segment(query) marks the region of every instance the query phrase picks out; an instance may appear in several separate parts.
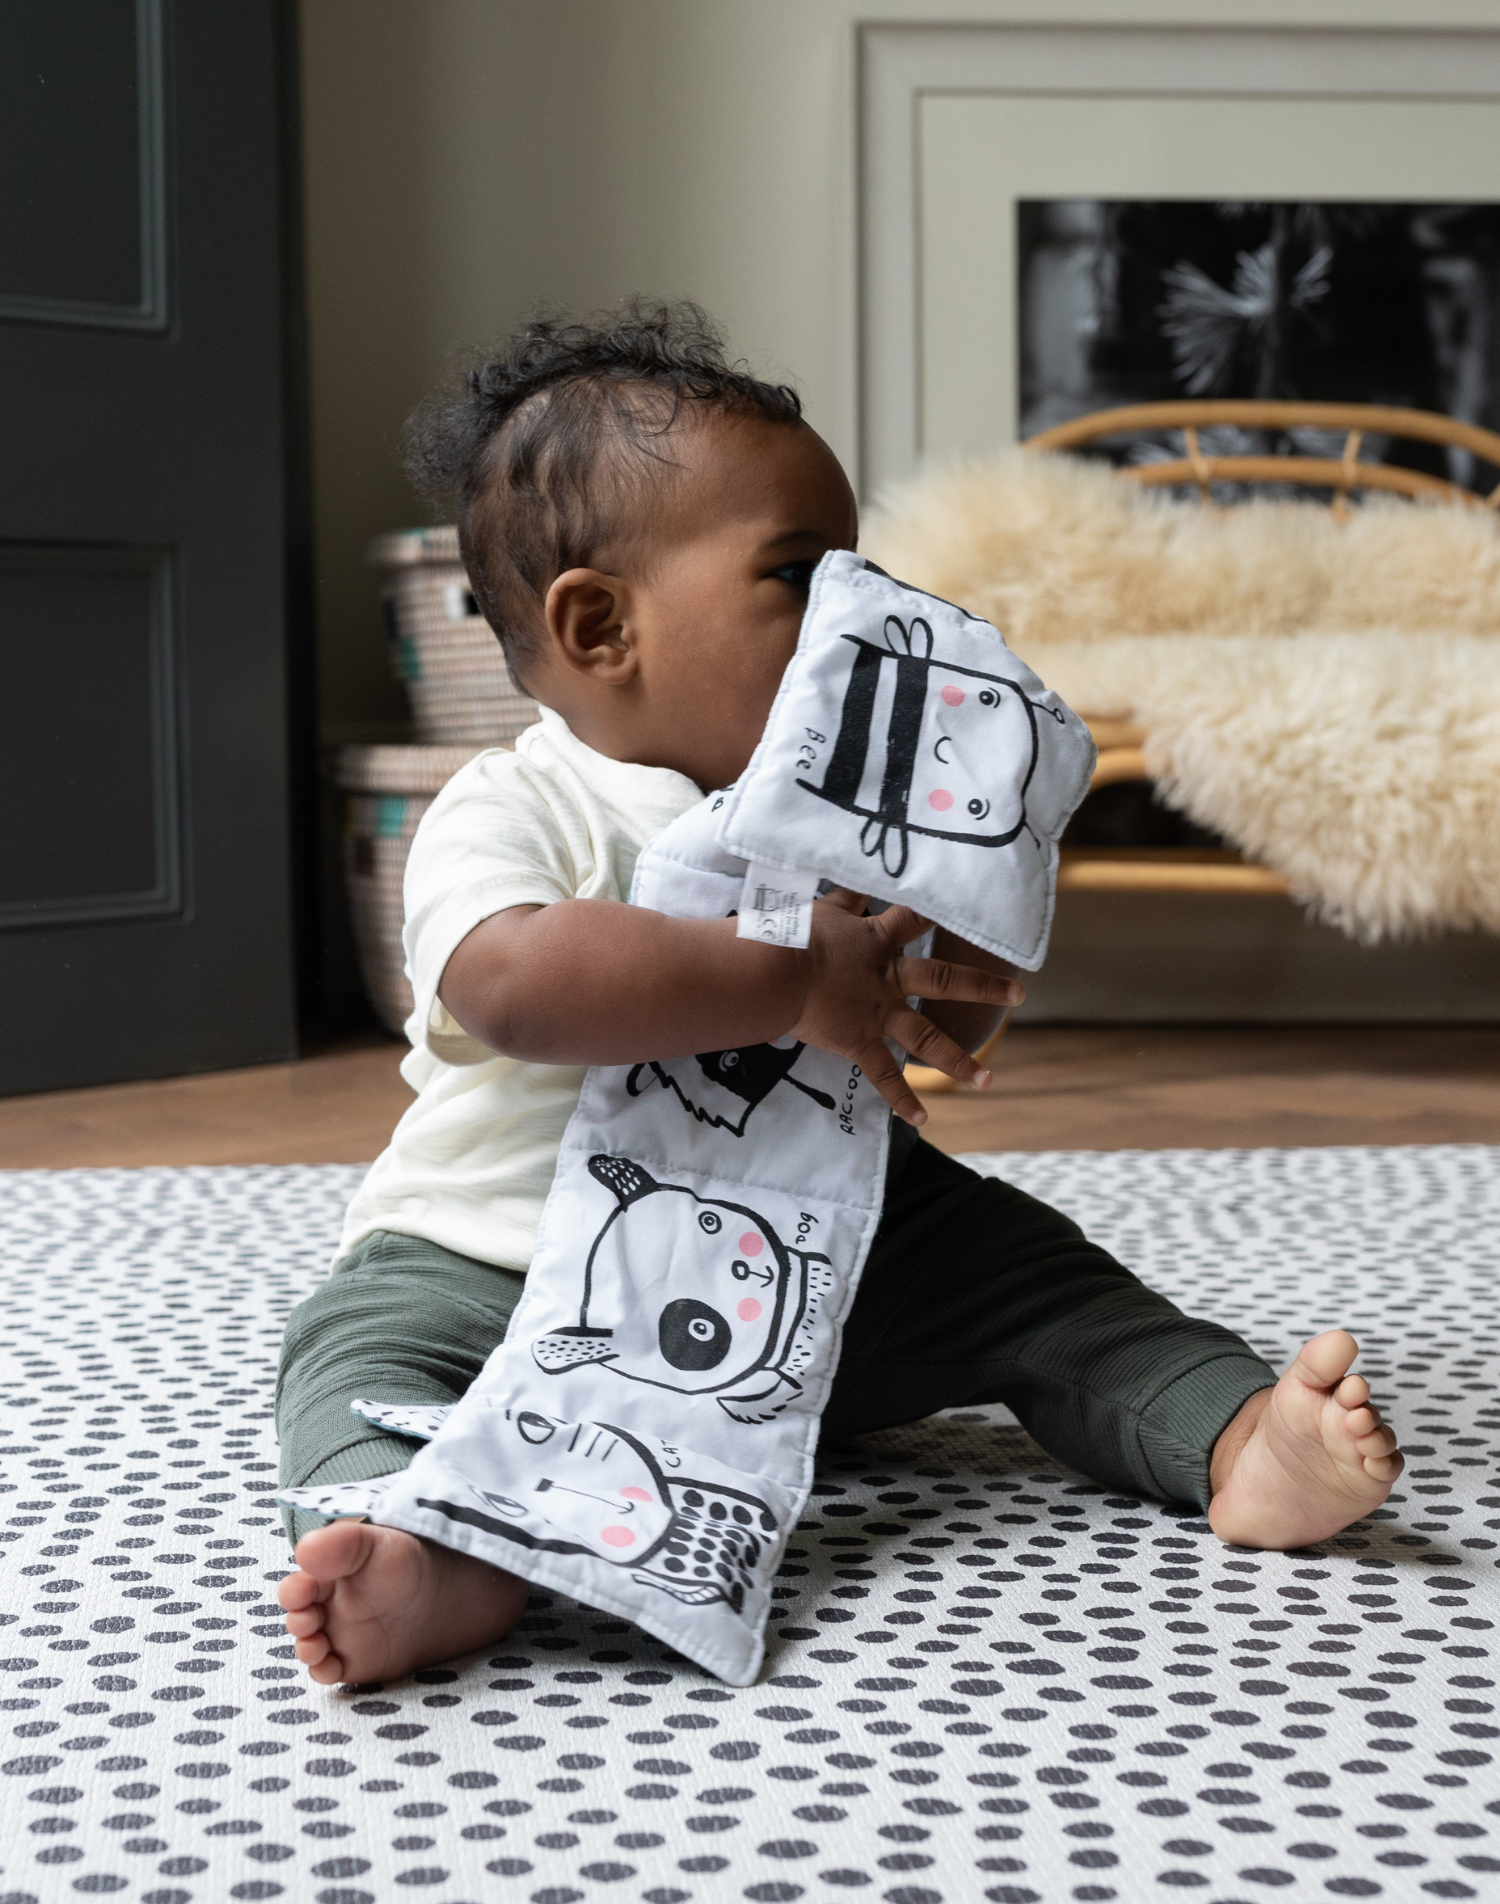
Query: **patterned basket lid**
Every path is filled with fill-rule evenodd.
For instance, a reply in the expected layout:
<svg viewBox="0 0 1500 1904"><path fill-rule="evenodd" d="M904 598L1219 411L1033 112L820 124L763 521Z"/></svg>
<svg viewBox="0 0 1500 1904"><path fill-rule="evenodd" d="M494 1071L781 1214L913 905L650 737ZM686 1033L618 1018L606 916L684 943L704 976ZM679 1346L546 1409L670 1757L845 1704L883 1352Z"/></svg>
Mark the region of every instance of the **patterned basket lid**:
<svg viewBox="0 0 1500 1904"><path fill-rule="evenodd" d="M335 784L343 791L435 795L460 768L496 742L438 746L387 744L352 744L339 747L332 776Z"/></svg>
<svg viewBox="0 0 1500 1904"><path fill-rule="evenodd" d="M367 559L372 565L382 568L396 568L432 564L451 566L460 562L456 525L445 524L422 528L405 529L376 536L369 545Z"/></svg>

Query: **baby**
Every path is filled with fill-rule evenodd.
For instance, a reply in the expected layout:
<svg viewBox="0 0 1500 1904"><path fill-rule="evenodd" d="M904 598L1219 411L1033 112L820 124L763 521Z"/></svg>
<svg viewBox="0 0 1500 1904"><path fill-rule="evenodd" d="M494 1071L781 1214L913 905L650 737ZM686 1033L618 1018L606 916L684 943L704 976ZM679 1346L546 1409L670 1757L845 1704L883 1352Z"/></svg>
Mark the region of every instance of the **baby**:
<svg viewBox="0 0 1500 1904"><path fill-rule="evenodd" d="M1054 1457L1115 1487L1201 1505L1221 1540L1287 1549L1329 1536L1382 1503L1403 1465L1341 1330L1314 1336L1281 1378L1227 1328L1186 1316L1044 1203L951 1160L917 1135L926 1116L884 1041L970 1085L990 1079L971 1055L1024 993L1011 967L939 930L929 959L903 956L920 923L902 908L867 917L862 897L838 890L816 904L810 946L793 951L736 937L735 921L673 918L625 903L637 854L656 832L745 769L797 640L813 569L827 552L856 546L857 504L839 462L802 419L797 396L727 363L716 331L694 306L634 307L597 325L535 321L413 421L409 463L424 488L453 498L472 591L543 718L510 751L481 754L450 781L420 825L407 866L405 940L416 1001L404 1074L419 1094L351 1204L333 1274L289 1319L276 1398L283 1485L363 1481L405 1467L419 1444L385 1434L350 1411L354 1398L446 1406L463 1394L508 1328L584 1069L753 1046L790 1036L858 1063L895 1114L882 1221L847 1321L824 1428L834 1441L962 1405L1004 1401ZM525 1583L473 1558L391 1527L288 1514L297 1567L279 1589L298 1656L321 1683L382 1680L495 1642L523 1612Z"/></svg>

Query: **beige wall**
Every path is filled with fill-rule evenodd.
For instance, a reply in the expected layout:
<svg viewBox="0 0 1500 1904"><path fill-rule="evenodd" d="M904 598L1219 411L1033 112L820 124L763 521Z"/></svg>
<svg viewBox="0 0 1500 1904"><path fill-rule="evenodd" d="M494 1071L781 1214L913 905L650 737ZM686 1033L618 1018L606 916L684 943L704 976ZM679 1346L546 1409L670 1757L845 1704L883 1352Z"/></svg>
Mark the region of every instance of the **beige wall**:
<svg viewBox="0 0 1500 1904"><path fill-rule="evenodd" d="M400 473L398 444L403 417L438 377L455 348L483 340L544 294L569 301L597 296L590 270L604 221L593 185L595 137L572 137L569 122L597 128L597 0L305 0L302 10L302 78L320 683L325 738L372 739L399 732L404 702L387 671L373 579L363 555L372 534L427 518Z"/></svg>
<svg viewBox="0 0 1500 1904"><path fill-rule="evenodd" d="M1046 0L455 0L301 0L320 655L324 735L371 739L400 730L401 697L387 675L365 545L372 533L423 518L396 465L401 418L440 374L452 350L502 331L540 298L594 305L636 289L695 295L726 322L736 349L797 379L813 422L849 460L855 435L853 177L856 20L1463 26L1500 24L1500 0L1157 0L1058 5Z"/></svg>

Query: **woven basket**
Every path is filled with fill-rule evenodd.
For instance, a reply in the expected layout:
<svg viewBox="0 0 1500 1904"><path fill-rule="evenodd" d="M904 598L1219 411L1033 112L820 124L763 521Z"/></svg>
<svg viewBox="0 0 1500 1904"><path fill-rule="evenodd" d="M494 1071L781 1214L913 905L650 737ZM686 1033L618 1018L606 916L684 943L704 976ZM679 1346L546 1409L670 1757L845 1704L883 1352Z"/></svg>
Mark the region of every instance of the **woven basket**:
<svg viewBox="0 0 1500 1904"><path fill-rule="evenodd" d="M477 746L348 745L339 749L333 779L344 794L344 868L359 966L368 997L380 1021L398 1035L414 1008L402 943L404 873L411 841L419 822L446 781L480 750Z"/></svg>
<svg viewBox="0 0 1500 1904"><path fill-rule="evenodd" d="M537 719L537 703L518 691L511 680L499 642L477 608L459 557L456 528L452 525L380 535L370 544L369 561L382 572L382 597L392 669L405 688L418 741L434 746L479 748L509 742Z"/></svg>

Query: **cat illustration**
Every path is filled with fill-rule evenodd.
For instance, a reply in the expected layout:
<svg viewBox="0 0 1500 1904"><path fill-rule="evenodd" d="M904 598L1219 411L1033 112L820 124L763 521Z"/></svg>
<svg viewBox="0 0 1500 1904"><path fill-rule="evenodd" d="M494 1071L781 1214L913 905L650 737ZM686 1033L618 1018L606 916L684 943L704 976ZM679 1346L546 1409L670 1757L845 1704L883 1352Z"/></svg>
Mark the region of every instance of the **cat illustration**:
<svg viewBox="0 0 1500 1904"><path fill-rule="evenodd" d="M778 1526L766 1500L718 1481L675 1472L679 1451L607 1423L573 1420L497 1403L469 1419L470 1446L484 1461L466 1460L469 1470L494 1469L495 1486L451 1477L434 1497L418 1496L416 1506L533 1551L564 1555L585 1555L631 1571L631 1579L696 1607L722 1601L739 1614ZM451 1407L424 1408L359 1401L355 1412L391 1433L431 1438L454 1411ZM302 1504L333 1512L368 1512L377 1502L371 1492L391 1485L385 1480L341 1490L298 1490Z"/></svg>

